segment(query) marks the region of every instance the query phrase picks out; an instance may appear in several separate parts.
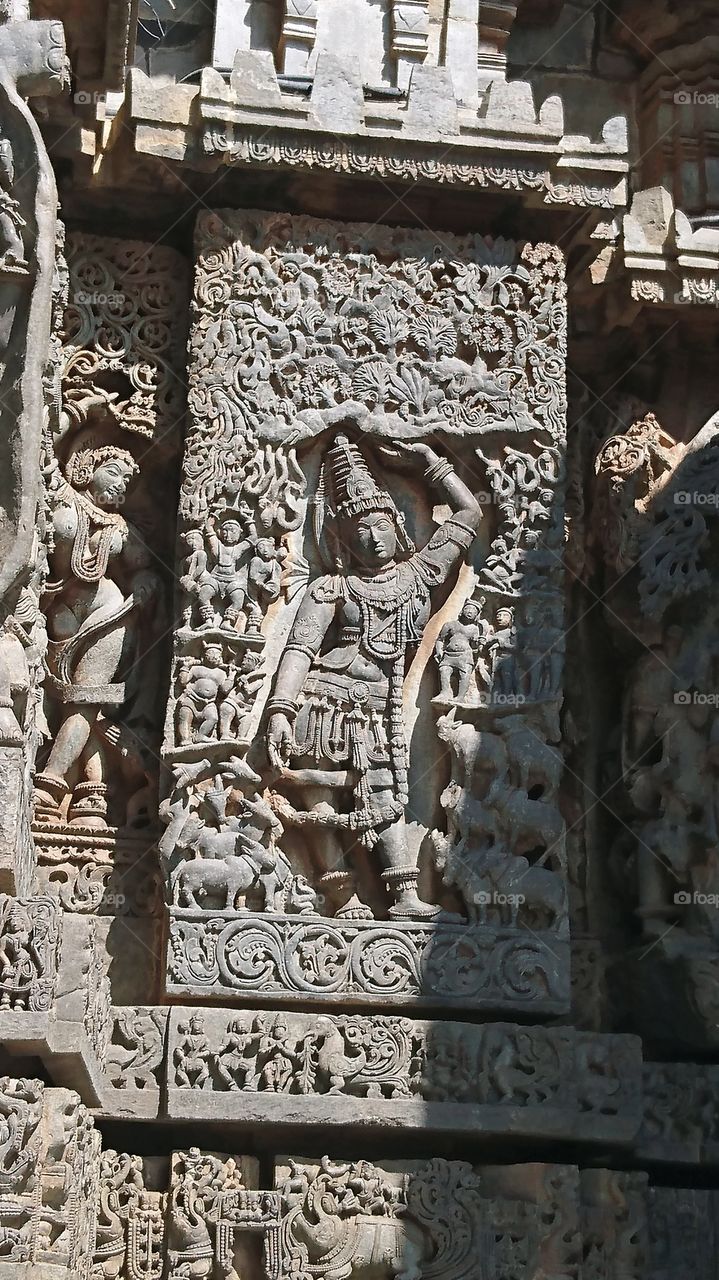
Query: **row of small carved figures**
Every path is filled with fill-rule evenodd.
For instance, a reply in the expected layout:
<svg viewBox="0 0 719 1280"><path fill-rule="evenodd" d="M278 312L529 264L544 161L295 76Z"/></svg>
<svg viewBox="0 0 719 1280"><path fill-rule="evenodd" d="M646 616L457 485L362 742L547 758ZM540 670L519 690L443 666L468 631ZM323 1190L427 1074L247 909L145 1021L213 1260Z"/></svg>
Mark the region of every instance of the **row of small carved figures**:
<svg viewBox="0 0 719 1280"><path fill-rule="evenodd" d="M508 1028L468 1028L458 1031L437 1025L424 1040L408 1019L396 1019L390 1024L349 1019L343 1024L320 1016L308 1033L293 1037L285 1015L256 1015L250 1024L242 1016L230 1021L221 1047L214 1049L207 1038L201 1014L194 1014L178 1027L179 1039L173 1052L174 1087L212 1091L240 1090L291 1094L348 1093L367 1098L421 1098L426 1101L471 1102L477 1104L521 1102L525 1105L548 1103L567 1104L576 1093L583 1111L597 1110L605 1115L618 1113L626 1103L619 1065L595 1044L559 1042L534 1030L508 1032ZM574 1052L574 1074L567 1071L566 1057Z"/></svg>
<svg viewBox="0 0 719 1280"><path fill-rule="evenodd" d="M457 620L445 624L439 633L434 653L440 680L439 699L462 702L476 699L476 683L499 698L520 695L523 700L543 699L557 694L560 687L564 645L563 632L556 617L556 600L548 600L544 610L518 626L513 608L503 605L497 608L493 624L481 617L485 597L466 601Z"/></svg>

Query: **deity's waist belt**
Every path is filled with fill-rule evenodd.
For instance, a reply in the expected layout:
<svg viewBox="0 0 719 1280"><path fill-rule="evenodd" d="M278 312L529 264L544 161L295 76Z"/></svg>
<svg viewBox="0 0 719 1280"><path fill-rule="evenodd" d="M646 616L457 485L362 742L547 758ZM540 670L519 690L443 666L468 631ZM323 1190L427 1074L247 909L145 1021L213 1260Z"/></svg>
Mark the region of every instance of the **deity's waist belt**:
<svg viewBox="0 0 719 1280"><path fill-rule="evenodd" d="M338 672L321 672L312 673L306 680L302 694L303 701L315 701L319 698L328 699L348 711L359 706L365 710L386 711L389 694L389 682L384 678L372 681L359 680L354 677Z"/></svg>

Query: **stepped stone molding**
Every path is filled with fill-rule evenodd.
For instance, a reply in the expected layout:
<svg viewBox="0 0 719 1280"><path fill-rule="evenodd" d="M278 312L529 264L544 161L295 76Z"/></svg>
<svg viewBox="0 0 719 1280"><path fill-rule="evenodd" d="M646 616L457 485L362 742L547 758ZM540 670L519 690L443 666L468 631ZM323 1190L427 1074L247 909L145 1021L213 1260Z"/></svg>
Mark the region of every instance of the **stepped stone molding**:
<svg viewBox="0 0 719 1280"><path fill-rule="evenodd" d="M167 112L167 100L137 68L130 76L130 109L137 152L196 164L201 154L204 164L253 164L322 170L393 179L537 192L536 201L609 209L625 202L626 124L620 117L606 122L600 143L565 133L561 103L556 96L548 98L537 115L529 84L495 82L489 89L489 108L480 115L459 108L445 67L421 67L414 69L406 105L364 103L359 67L324 55L318 60L312 93L307 101L281 91L272 65L260 53L242 52L228 81L211 67L203 70L200 89L179 85L172 95L172 110Z"/></svg>
<svg viewBox="0 0 719 1280"><path fill-rule="evenodd" d="M631 1276L633 1280L659 1280L658 1259L673 1247L661 1228L682 1198L693 1200L695 1216L708 1211L712 1192L648 1191L645 1174L544 1163L476 1166L456 1160L377 1162L323 1158L274 1159L271 1187L264 1186L256 1159L190 1147L159 1159L103 1149L88 1112L70 1091L44 1086L39 1080L2 1080L0 1137L4 1174L0 1268L1 1280L127 1280L241 1275L245 1267L254 1280L275 1280L300 1274L350 1278L370 1260L385 1259L397 1276L468 1280L491 1275L526 1280L528 1262L542 1266L546 1274L585 1277ZM646 1213L650 1196L661 1200L650 1240Z"/></svg>

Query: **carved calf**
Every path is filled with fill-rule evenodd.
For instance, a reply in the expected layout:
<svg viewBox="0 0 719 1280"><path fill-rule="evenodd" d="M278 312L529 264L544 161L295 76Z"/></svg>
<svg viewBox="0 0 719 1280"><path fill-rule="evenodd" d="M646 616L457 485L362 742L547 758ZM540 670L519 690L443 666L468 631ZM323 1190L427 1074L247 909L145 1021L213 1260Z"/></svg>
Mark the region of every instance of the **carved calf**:
<svg viewBox="0 0 719 1280"><path fill-rule="evenodd" d="M520 789L528 793L538 788L542 789L542 799L546 801L554 798L560 785L563 768L563 758L559 750L544 741L523 716L509 716L499 725L506 744L510 767L510 774ZM532 799L540 798L535 794Z"/></svg>
<svg viewBox="0 0 719 1280"><path fill-rule="evenodd" d="M227 856L221 859L200 858L180 864L172 874L172 896L175 905L198 909L204 907L204 899L211 894L225 894L224 909L245 910L244 899L247 892L259 882L258 868L250 858L245 856Z"/></svg>

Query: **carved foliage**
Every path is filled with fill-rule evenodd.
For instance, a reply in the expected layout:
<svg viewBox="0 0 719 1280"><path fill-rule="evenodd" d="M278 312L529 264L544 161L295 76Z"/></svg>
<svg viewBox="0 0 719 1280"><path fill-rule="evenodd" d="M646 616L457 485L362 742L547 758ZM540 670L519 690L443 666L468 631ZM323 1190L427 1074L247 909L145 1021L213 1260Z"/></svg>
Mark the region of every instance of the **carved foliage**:
<svg viewBox="0 0 719 1280"><path fill-rule="evenodd" d="M432 430L485 433L493 429L562 435L565 410L561 378L564 343L562 258L555 246L529 246L519 254L511 242L440 236L433 247L424 232L294 219L291 229L284 215L208 215L200 221L201 257L197 301L202 310L193 340L197 377L190 401L197 428L190 436L184 493L188 511L216 492L218 459L207 448L224 437L232 420L241 422L244 435L278 440L278 430L298 438L312 430L318 412L355 400L387 415L394 429L419 435ZM230 451L223 460L225 484L237 477L240 460ZM288 231L294 243L288 253Z"/></svg>
<svg viewBox="0 0 719 1280"><path fill-rule="evenodd" d="M472 1003L485 1008L511 1008L523 1005L562 1012L568 1002L567 944L551 935L552 940L515 930L470 930L460 925L410 925L389 927L381 922L350 924L334 921L298 922L286 917L226 920L213 913L208 919L172 918L170 928L169 987L177 995L184 991L204 998L217 992L250 998L278 993L294 999L311 994L329 1001L370 996L376 1002L398 1004L422 1002Z"/></svg>
<svg viewBox="0 0 719 1280"><path fill-rule="evenodd" d="M187 308L187 286L182 261L172 249L133 241L116 240L76 233L68 236L67 251L70 273L68 301L61 332L64 355L62 379L63 407L76 424L85 422L87 394L107 389L125 430L152 439L162 439L166 450L178 439L184 406L184 389L180 375L184 362L185 334L179 320Z"/></svg>

